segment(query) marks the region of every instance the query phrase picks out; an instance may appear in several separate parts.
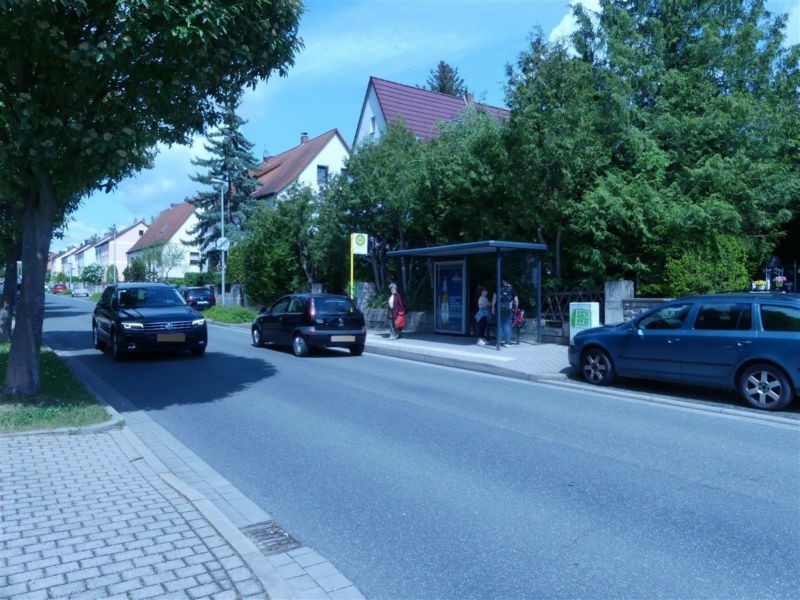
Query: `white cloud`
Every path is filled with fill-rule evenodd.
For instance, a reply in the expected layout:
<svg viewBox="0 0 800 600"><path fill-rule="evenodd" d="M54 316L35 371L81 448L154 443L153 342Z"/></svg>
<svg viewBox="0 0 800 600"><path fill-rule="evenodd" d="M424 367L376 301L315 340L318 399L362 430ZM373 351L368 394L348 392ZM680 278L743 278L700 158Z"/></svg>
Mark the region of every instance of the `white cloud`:
<svg viewBox="0 0 800 600"><path fill-rule="evenodd" d="M568 12L554 28L550 33L548 37L549 41L553 42L567 37L577 30L577 23L572 12L574 6L580 4L587 10L595 13L600 11L600 7L599 0L570 0Z"/></svg>

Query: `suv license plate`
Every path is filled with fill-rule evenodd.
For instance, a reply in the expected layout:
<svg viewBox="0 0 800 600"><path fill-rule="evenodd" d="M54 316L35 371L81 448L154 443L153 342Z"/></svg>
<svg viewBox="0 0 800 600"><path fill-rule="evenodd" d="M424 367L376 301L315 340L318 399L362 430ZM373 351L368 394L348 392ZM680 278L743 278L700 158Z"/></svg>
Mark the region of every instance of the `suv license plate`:
<svg viewBox="0 0 800 600"><path fill-rule="evenodd" d="M157 334L157 342L185 342L185 333L175 333L173 334Z"/></svg>
<svg viewBox="0 0 800 600"><path fill-rule="evenodd" d="M355 342L355 335L331 335L331 342Z"/></svg>

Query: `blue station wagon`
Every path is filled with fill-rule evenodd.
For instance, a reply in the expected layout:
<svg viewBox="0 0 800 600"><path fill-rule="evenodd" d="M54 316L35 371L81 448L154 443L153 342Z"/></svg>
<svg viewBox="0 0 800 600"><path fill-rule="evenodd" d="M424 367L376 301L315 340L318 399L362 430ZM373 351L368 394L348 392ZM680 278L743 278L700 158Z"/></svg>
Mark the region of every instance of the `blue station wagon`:
<svg viewBox="0 0 800 600"><path fill-rule="evenodd" d="M751 293L696 296L673 300L651 310L624 324L595 328L577 333L569 349L569 360L572 367L580 371L588 383L607 386L618 376L642 378L735 389L750 406L769 411L781 410L790 404L800 388L800 296L774 293Z"/></svg>

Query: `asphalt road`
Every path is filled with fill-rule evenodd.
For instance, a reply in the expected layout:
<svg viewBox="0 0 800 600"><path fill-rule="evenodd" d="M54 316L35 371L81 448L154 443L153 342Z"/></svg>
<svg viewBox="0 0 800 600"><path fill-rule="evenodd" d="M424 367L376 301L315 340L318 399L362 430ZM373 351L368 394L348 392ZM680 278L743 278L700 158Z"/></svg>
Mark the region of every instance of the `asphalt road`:
<svg viewBox="0 0 800 600"><path fill-rule="evenodd" d="M89 302L48 296L45 341L56 348L88 351L77 357L237 486L297 538L329 559L370 598L451 598L610 597L643 598L733 597L742 598L797 597L800 581L800 429L567 390L366 354L360 358L333 351L298 360L288 351L252 348L247 331L211 326L206 356L145 357L115 364L108 355L91 352Z"/></svg>

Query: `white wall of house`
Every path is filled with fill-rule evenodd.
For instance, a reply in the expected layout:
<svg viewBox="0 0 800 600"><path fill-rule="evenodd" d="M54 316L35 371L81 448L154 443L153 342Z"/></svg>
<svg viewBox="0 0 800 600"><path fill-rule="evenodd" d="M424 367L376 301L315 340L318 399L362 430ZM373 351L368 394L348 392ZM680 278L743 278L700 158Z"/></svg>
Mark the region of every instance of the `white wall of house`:
<svg viewBox="0 0 800 600"><path fill-rule="evenodd" d="M363 111L357 128L353 149L366 142L374 141L381 137L387 130L387 125L379 104L376 92L374 86L370 85L363 108Z"/></svg>
<svg viewBox="0 0 800 600"><path fill-rule="evenodd" d="M95 258L95 262L103 267L104 277L110 265L115 263L119 280L124 282L124 277L123 272L127 265L127 252L149 228L143 222L139 222L129 230L106 239L94 246Z"/></svg>
<svg viewBox="0 0 800 600"><path fill-rule="evenodd" d="M188 232L196 227L198 223L198 218L193 212L184 223L166 243L176 246L182 249L184 254L184 260L180 265L172 269L169 273L168 277L182 277L187 273L196 273L200 272L200 246L195 244L185 246L184 242L190 241L192 237ZM149 248L144 248L127 254L127 260L128 264L135 258L144 258Z"/></svg>
<svg viewBox="0 0 800 600"><path fill-rule="evenodd" d="M308 185L318 192L321 182L318 175L320 168L327 169L328 181L335 175L340 175L345 167L349 154L348 150L339 137L335 134L322 149L311 163L302 171L298 177L297 182L302 185Z"/></svg>

